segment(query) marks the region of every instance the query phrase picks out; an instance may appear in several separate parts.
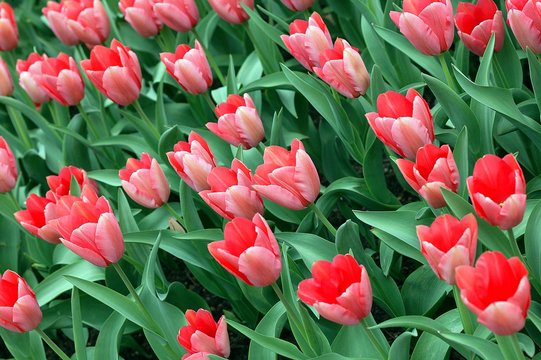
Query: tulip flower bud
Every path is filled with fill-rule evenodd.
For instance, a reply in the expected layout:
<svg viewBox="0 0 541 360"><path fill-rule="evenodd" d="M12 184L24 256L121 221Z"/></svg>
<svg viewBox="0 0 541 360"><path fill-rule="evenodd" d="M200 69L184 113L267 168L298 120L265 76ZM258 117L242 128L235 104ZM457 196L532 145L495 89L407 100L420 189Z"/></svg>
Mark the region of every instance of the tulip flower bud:
<svg viewBox="0 0 541 360"><path fill-rule="evenodd" d="M227 101L218 105L215 110L218 117L218 123L209 123L205 124L209 130L227 142L235 146L242 145L244 149L249 149L258 145L265 136L263 125L252 99L248 94L244 94L244 98L238 95L229 95Z"/></svg>
<svg viewBox="0 0 541 360"><path fill-rule="evenodd" d="M41 197L35 194L31 194L26 200L26 210L20 210L14 213L15 219L30 233L48 242L55 244L60 243L60 235L55 226L53 226L48 220L45 215L47 205L54 204L54 201L45 197Z"/></svg>
<svg viewBox="0 0 541 360"><path fill-rule="evenodd" d="M49 96L43 87L39 83L42 72L42 63L45 58L34 52L29 55L26 61L21 59L17 60L16 67L17 72L19 75L19 84L26 92L37 107L44 103L48 102L50 100Z"/></svg>
<svg viewBox="0 0 541 360"><path fill-rule="evenodd" d="M2 1L0 4L0 51L8 51L12 50L17 47L19 39L18 29L13 9L8 3Z"/></svg>
<svg viewBox="0 0 541 360"><path fill-rule="evenodd" d="M0 278L0 326L12 332L22 333L31 331L38 327L42 319L42 313L33 291L24 279L16 273L10 270L6 270Z"/></svg>
<svg viewBox="0 0 541 360"><path fill-rule="evenodd" d="M456 270L456 282L461 294L461 298L464 303L477 317L479 323L484 325L497 335L511 335L521 330L524 326L531 300L530 287L527 269L517 256L507 260L501 252L484 252L478 259L475 267L469 266L459 266Z"/></svg>
<svg viewBox="0 0 541 360"><path fill-rule="evenodd" d="M229 337L227 331L227 323L223 315L216 324L211 313L205 309L200 309L196 312L190 309L185 312L185 317L188 324L179 330L178 339L178 343L186 349L188 353L182 357L182 360L193 359L203 360L209 358L204 354L212 354L227 358L230 353L230 348Z"/></svg>
<svg viewBox="0 0 541 360"><path fill-rule="evenodd" d="M541 54L541 25L539 11L541 4L539 0L506 0L507 16L507 21L510 27L521 47L525 50L528 48L537 54Z"/></svg>
<svg viewBox="0 0 541 360"><path fill-rule="evenodd" d="M187 32L193 29L199 21L200 16L194 0L154 0L154 12L156 17L164 24L176 31L181 32Z"/></svg>
<svg viewBox="0 0 541 360"><path fill-rule="evenodd" d="M7 65L1 57L0 60L0 96L9 96L12 94L13 90L13 82L11 74Z"/></svg>
<svg viewBox="0 0 541 360"><path fill-rule="evenodd" d="M281 0L282 3L288 8L293 11L302 11L306 10L312 6L313 6L314 2L314 0Z"/></svg>
<svg viewBox="0 0 541 360"><path fill-rule="evenodd" d="M60 53L56 58L50 58L44 55L41 67L41 76L37 77L39 84L49 97L55 100L64 106L70 106L79 104L85 95L84 90L84 83L76 63L73 58L64 53Z"/></svg>
<svg viewBox="0 0 541 360"><path fill-rule="evenodd" d="M17 181L18 176L18 172L16 164L16 160L12 151L8 144L2 136L0 136L0 193L5 193L10 191L14 188Z"/></svg>
<svg viewBox="0 0 541 360"><path fill-rule="evenodd" d="M249 17L240 4L243 4L252 9L254 9L254 0L207 0L213 9L221 18L230 23L235 24L239 24L247 20Z"/></svg>
<svg viewBox="0 0 541 360"><path fill-rule="evenodd" d="M153 5L153 0L120 0L119 7L127 22L131 25L134 30L144 37L150 37L158 34L162 25L154 12Z"/></svg>

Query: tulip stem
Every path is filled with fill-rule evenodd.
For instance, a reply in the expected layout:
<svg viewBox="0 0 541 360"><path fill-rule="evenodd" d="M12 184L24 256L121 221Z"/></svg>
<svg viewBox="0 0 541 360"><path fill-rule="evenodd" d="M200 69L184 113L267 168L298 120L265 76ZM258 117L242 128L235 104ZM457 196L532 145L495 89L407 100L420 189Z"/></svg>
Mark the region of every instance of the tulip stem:
<svg viewBox="0 0 541 360"><path fill-rule="evenodd" d="M459 312L465 334L473 335L475 327L473 320L472 315L466 307L462 301L460 297L460 291L455 284L453 287L453 294L457 308Z"/></svg>
<svg viewBox="0 0 541 360"><path fill-rule="evenodd" d="M135 100L135 102L133 102L133 107L134 107L141 118L150 131L153 137L154 137L158 142L160 138L160 134L153 123L152 122L148 117L142 108L139 102L139 100ZM139 126L136 128L140 128Z"/></svg>
<svg viewBox="0 0 541 360"><path fill-rule="evenodd" d="M362 321L361 322L368 336L370 341L374 347L378 352L383 360L388 358L388 352L384 349L380 343L376 338L365 318L364 317Z"/></svg>
<svg viewBox="0 0 541 360"><path fill-rule="evenodd" d="M203 96L205 99L212 113L217 117L216 113L215 112L215 108L216 106L213 101L210 95L210 91L208 91L204 93Z"/></svg>
<svg viewBox="0 0 541 360"><path fill-rule="evenodd" d="M337 231L335 227L331 224L324 214L321 211L314 203L310 203L308 206L315 214L323 224L329 231L334 236L336 236Z"/></svg>
<svg viewBox="0 0 541 360"><path fill-rule="evenodd" d="M164 203L163 205L168 211L180 224L185 229L186 227L183 219L174 209L169 203Z"/></svg>
<svg viewBox="0 0 541 360"><path fill-rule="evenodd" d="M70 357L66 355L60 347L44 332L40 328L36 328L35 330L40 336L47 345L63 360L70 360Z"/></svg>
<svg viewBox="0 0 541 360"><path fill-rule="evenodd" d="M92 121L86 112L81 104L80 103L76 105L81 115L85 121L90 132L97 141L99 138L98 132Z"/></svg>
<svg viewBox="0 0 541 360"><path fill-rule="evenodd" d="M202 40L201 36L200 36L195 27L192 30L192 32L200 44L211 66L219 79L220 82L222 86L226 86L226 82L225 78L218 65L211 53L210 53Z"/></svg>
<svg viewBox="0 0 541 360"><path fill-rule="evenodd" d="M112 265L127 288L129 292L132 296L134 300L144 313L152 319L149 314L136 291L131 282L121 267L118 263L113 263Z"/></svg>
<svg viewBox="0 0 541 360"><path fill-rule="evenodd" d="M516 334L504 336L500 335L495 335L500 349L503 356L504 360L517 360L524 359L524 357L518 338Z"/></svg>
<svg viewBox="0 0 541 360"><path fill-rule="evenodd" d="M17 200L15 196L12 191L8 191L7 194L8 198L12 201L14 205L17 210L20 210L19 202Z"/></svg>
<svg viewBox="0 0 541 360"><path fill-rule="evenodd" d="M449 86L454 92L458 93L458 88L456 85L446 61L444 53L443 53L438 56L438 57L447 82Z"/></svg>

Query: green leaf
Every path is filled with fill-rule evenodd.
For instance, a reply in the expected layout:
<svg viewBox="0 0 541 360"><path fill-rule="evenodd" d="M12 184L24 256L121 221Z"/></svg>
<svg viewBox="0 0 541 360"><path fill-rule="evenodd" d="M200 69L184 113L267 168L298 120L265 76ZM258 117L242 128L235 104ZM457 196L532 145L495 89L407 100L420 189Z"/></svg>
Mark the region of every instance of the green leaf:
<svg viewBox="0 0 541 360"><path fill-rule="evenodd" d="M466 179L469 174L469 163L468 140L468 128L464 127L460 132L457 139L453 153L454 160L455 160L460 177L459 192L462 197L467 197L467 192Z"/></svg>
<svg viewBox="0 0 541 360"><path fill-rule="evenodd" d="M494 54L492 64L494 72L494 77L498 86L506 88L516 88L520 89L523 85L523 78L522 65L512 38L509 33L509 29L505 29L506 33L502 49L498 52Z"/></svg>
<svg viewBox="0 0 541 360"><path fill-rule="evenodd" d="M72 290L71 304L72 312L72 321L73 333L75 348L75 352L78 360L86 360L86 342L83 331L83 327L81 315L81 310L79 296L79 291L75 286Z"/></svg>
<svg viewBox="0 0 541 360"><path fill-rule="evenodd" d="M197 211L197 208L194 203L193 197L194 191L183 181L181 181L179 194L180 198L182 215L186 229L189 232L200 230L204 228L200 218Z"/></svg>
<svg viewBox="0 0 541 360"><path fill-rule="evenodd" d="M416 315L425 315L431 312L445 297L451 289L449 285L442 281L437 277L429 266L425 265L418 268L409 275L402 286L402 296L407 314Z"/></svg>
<svg viewBox="0 0 541 360"><path fill-rule="evenodd" d="M359 356L366 357L381 358L377 350L372 343L367 331L371 331L378 341L385 349L390 349L386 339L381 330L377 329L367 330L365 326L362 323L354 326L342 326L342 327L336 336L332 344L332 350L342 355L352 357ZM369 326L376 324L371 314L365 320Z"/></svg>
<svg viewBox="0 0 541 360"><path fill-rule="evenodd" d="M167 158L166 153L173 150L174 145L180 140L183 136L178 126L176 125L163 132L160 138L158 148L161 159L166 160Z"/></svg>
<svg viewBox="0 0 541 360"><path fill-rule="evenodd" d="M121 187L121 181L119 177L119 173L118 170L108 169L103 170L95 170L87 172L88 177L104 184L116 187Z"/></svg>
<svg viewBox="0 0 541 360"><path fill-rule="evenodd" d="M539 282L541 279L541 262L538 260L541 259L541 202L538 202L528 220L524 237L525 247L525 253L528 264L531 270L531 276L535 277Z"/></svg>
<svg viewBox="0 0 541 360"><path fill-rule="evenodd" d="M41 338L35 331L24 333L18 333L12 332L0 327L0 336L3 341L3 343L16 360L45 360L46 356Z"/></svg>
<svg viewBox="0 0 541 360"><path fill-rule="evenodd" d="M411 360L424 360L429 358L435 360L444 360L448 358L447 353L450 347L449 344L437 337L425 331L420 337L416 344L413 352L411 356ZM444 325L452 332L461 332L463 328L459 313L457 309L453 309L436 318L435 320Z"/></svg>
<svg viewBox="0 0 541 360"><path fill-rule="evenodd" d="M310 269L315 261L320 260L326 260L330 261L337 255L335 247L333 243L316 235L304 233L289 233L284 232L274 234L278 240L285 242L292 247L298 252L306 266Z"/></svg>
<svg viewBox="0 0 541 360"><path fill-rule="evenodd" d="M286 321L286 315L285 308L281 302L277 302L265 315L261 320L255 329L256 332L263 335L273 337L278 337ZM276 360L276 353L261 345L254 341L250 343L248 356L248 360Z"/></svg>
<svg viewBox="0 0 541 360"><path fill-rule="evenodd" d="M254 24L255 27L257 27L259 31L283 49L283 50L288 51L281 39L281 35L284 34L278 30L276 26L271 25L263 20L256 11L243 4L242 5L243 9L245 10L250 17L250 24Z"/></svg>
<svg viewBox="0 0 541 360"><path fill-rule="evenodd" d="M411 341L411 337L416 335L411 332L404 332L397 337L393 342L390 349L389 354L389 360L409 360L410 347Z"/></svg>
<svg viewBox="0 0 541 360"><path fill-rule="evenodd" d="M119 358L118 353L119 353L120 339L122 335L125 324L126 318L117 312L113 312L107 320L105 321L96 341L94 356L94 360L101 360L105 359L112 360L116 360Z"/></svg>

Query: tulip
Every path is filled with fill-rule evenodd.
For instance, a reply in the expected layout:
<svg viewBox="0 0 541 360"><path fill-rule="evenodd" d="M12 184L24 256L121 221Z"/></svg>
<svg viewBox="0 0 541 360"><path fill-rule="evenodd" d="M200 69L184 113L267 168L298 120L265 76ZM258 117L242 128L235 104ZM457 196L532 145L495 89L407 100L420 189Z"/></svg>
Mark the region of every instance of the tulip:
<svg viewBox="0 0 541 360"><path fill-rule="evenodd" d="M183 356L181 360L192 359L209 359L203 354L212 354L227 358L230 353L229 337L227 331L227 324L224 316L221 317L217 323L213 319L212 315L209 311L202 309L195 311L190 309L185 312L185 318L189 324L179 329L178 342L189 352ZM205 353L200 355L202 357L192 356L199 353Z"/></svg>
<svg viewBox="0 0 541 360"><path fill-rule="evenodd" d="M377 108L378 112L372 112L365 115L371 127L379 139L386 145L401 156L411 160L415 159L416 154L418 149L425 145L433 142L434 138L434 127L429 106L417 91L412 88L410 88L405 96L393 91L389 91L379 95L377 99Z"/></svg>
<svg viewBox="0 0 541 360"><path fill-rule="evenodd" d="M264 209L262 200L258 193L252 188L253 182L252 176L250 171L241 161L234 159L230 169L225 167L216 167L212 169L208 176L207 180L211 190L204 190L199 193L203 200L221 216L229 220L238 217L250 219L257 213L263 213Z"/></svg>
<svg viewBox="0 0 541 360"><path fill-rule="evenodd" d="M320 55L320 65L313 68L313 71L323 80L335 89L341 94L349 98L356 98L366 93L370 83L370 76L357 49L351 47L346 40L338 38L335 42L334 48L323 50Z"/></svg>
<svg viewBox="0 0 541 360"><path fill-rule="evenodd" d="M13 81L9 69L7 65L1 57L0 60L0 96L8 96L12 94L13 90Z"/></svg>
<svg viewBox="0 0 541 360"><path fill-rule="evenodd" d="M312 278L301 281L298 286L297 294L301 301L314 307L321 316L333 322L344 325L354 325L370 314L372 303L372 290L369 278L365 268L361 265L350 255L344 255L338 254L332 261L320 260L315 262L312 266Z"/></svg>
<svg viewBox="0 0 541 360"><path fill-rule="evenodd" d="M507 16L507 21L516 38L523 49L530 48L533 52L537 54L541 53L541 16L538 9L541 5L541 0L506 0Z"/></svg>
<svg viewBox="0 0 541 360"><path fill-rule="evenodd" d="M253 186L255 190L263 196L276 203L287 208L295 210L300 210L305 208L317 198L320 190L320 183L318 174L314 164L309 156L304 149L302 142L298 139L294 139L291 144L291 152L279 146L270 146L265 149L264 156L264 163L257 168L254 178L256 185Z"/></svg>
<svg viewBox="0 0 541 360"><path fill-rule="evenodd" d="M448 145L438 147L432 144L427 144L417 151L415 162L399 158L396 162L405 179L415 191L417 191L428 203L432 208L441 208L447 204L441 192L441 187L456 193L458 191L460 178L456 164L454 160L453 155Z"/></svg>
<svg viewBox="0 0 541 360"><path fill-rule="evenodd" d="M150 37L158 34L162 25L154 12L153 5L154 0L120 0L119 7L127 22L131 25L134 30L144 37Z"/></svg>
<svg viewBox="0 0 541 360"><path fill-rule="evenodd" d="M97 193L98 187L95 181L89 178L85 170L72 166L68 166L62 168L57 175L51 175L46 178L49 187L51 191L47 193L47 198L54 200L65 195L71 195L71 184L73 177L75 180L81 190L86 185L91 186Z"/></svg>
<svg viewBox="0 0 541 360"><path fill-rule="evenodd" d="M331 37L326 25L320 15L315 11L310 17L308 21L302 20L295 20L290 25L290 35L282 35L281 38L288 50L304 67L310 71L315 67L320 67L320 55L324 50L333 48Z"/></svg>
<svg viewBox="0 0 541 360"><path fill-rule="evenodd" d="M33 291L24 279L16 273L10 270L6 270L0 278L0 326L12 332L22 333L31 331L38 327L42 319L42 313Z"/></svg>
<svg viewBox="0 0 541 360"><path fill-rule="evenodd" d="M219 16L226 21L233 24L239 24L247 20L249 17L240 4L243 4L251 9L254 9L254 0L208 0L210 5Z"/></svg>
<svg viewBox="0 0 541 360"><path fill-rule="evenodd" d="M124 249L124 240L118 223L108 201L103 197L98 197L93 188L89 186L85 186L82 190L81 195L81 199L72 203L69 214L58 218L56 226L61 236L61 242L72 251L96 266L105 267L113 263L117 263L122 257ZM61 197L58 202L62 202L67 197Z"/></svg>
<svg viewBox="0 0 541 360"><path fill-rule="evenodd" d="M470 213L460 220L448 214L437 217L430 227L422 225L417 226L417 235L420 241L422 253L428 261L435 274L442 280L451 285L455 285L455 271L458 266L465 265L472 266L474 262L476 253L478 228L476 219L474 215Z"/></svg>
<svg viewBox="0 0 541 360"><path fill-rule="evenodd" d="M273 283L279 278L281 269L281 258L278 244L273 233L264 218L259 214L255 214L251 221L244 218L235 218L230 222L226 224L224 232L224 240L213 242L208 245L209 252L225 269L245 282L249 285L261 287L267 286Z"/></svg>
<svg viewBox="0 0 541 360"><path fill-rule="evenodd" d="M60 234L57 230L55 224L50 221L56 219L56 216L49 215L49 219L47 219L45 215L47 206L56 202L51 199L46 197L41 197L35 194L31 194L26 201L27 210L20 210L15 213L14 214L15 219L30 233L48 242L55 244L60 243Z"/></svg>
<svg viewBox="0 0 541 360"><path fill-rule="evenodd" d="M390 16L392 20L404 35L416 49L426 55L437 55L448 50L452 44L454 36L453 17L453 10L451 0L404 0L403 5L403 12L391 11Z"/></svg>
<svg viewBox="0 0 541 360"><path fill-rule="evenodd" d="M56 58L49 58L44 55L41 67L42 72L38 79L39 84L51 98L55 100L64 106L70 106L79 104L84 96L84 83L76 63L73 58L64 53L60 53Z"/></svg>
<svg viewBox="0 0 541 360"><path fill-rule="evenodd" d="M207 177L216 164L214 156L207 143L200 135L192 131L189 136L188 142L179 141L174 147L174 151L166 153L170 163L177 173L185 183L197 192L210 189L210 185L207 181Z"/></svg>
<svg viewBox="0 0 541 360"><path fill-rule="evenodd" d="M483 55L492 34L495 34L495 38L494 51L496 52L502 49L505 33L502 13L497 7L493 0L480 0L477 4L462 2L458 4L455 22L459 36L464 44L470 51L479 56Z"/></svg>
<svg viewBox="0 0 541 360"><path fill-rule="evenodd" d="M141 160L130 158L126 164L126 168L119 171L119 176L122 182L122 186L125 192L129 195L132 200L145 207L150 208L157 208L164 204L168 199L170 194L170 190L168 182L162 169L158 162L146 153L142 153Z"/></svg>
<svg viewBox="0 0 541 360"><path fill-rule="evenodd" d="M492 225L497 226L503 230L507 230L512 228L520 223L523 217L526 206L526 196L525 192L526 186L524 176L520 166L512 154L508 154L502 159L494 155L489 154L484 156L476 162L473 172L473 176L467 177L467 187L475 210L478 216L484 219Z"/></svg>
<svg viewBox="0 0 541 360"><path fill-rule="evenodd" d="M19 84L26 92L37 107L44 103L48 102L50 100L49 96L43 87L39 83L39 79L42 73L42 63L45 58L34 52L29 55L26 61L21 59L17 60L16 67L17 72L19 75Z"/></svg>
<svg viewBox="0 0 541 360"><path fill-rule="evenodd" d="M464 303L478 318L478 322L484 325L494 333L498 335L510 335L519 331L524 327L531 299L528 272L524 264L516 257L506 259L504 255L496 251L492 252L488 251L482 254L477 261L476 266L461 266L456 269L456 281L461 293L461 298Z"/></svg>
<svg viewBox="0 0 541 360"><path fill-rule="evenodd" d="M110 31L110 22L107 13L100 0L62 0L60 3L51 1L48 2L46 7L41 10L47 19L52 30L57 38L66 45L75 45L81 42L85 43L89 48L100 44L108 38Z"/></svg>
<svg viewBox="0 0 541 360"><path fill-rule="evenodd" d="M12 151L8 144L2 136L0 136L0 193L4 193L9 192L14 188L17 181L18 176L18 172L16 164L16 160Z"/></svg>
<svg viewBox="0 0 541 360"><path fill-rule="evenodd" d="M306 10L312 6L313 6L314 2L314 0L281 0L282 3L288 8L293 11L302 11Z"/></svg>
<svg viewBox="0 0 541 360"><path fill-rule="evenodd" d="M81 60L81 66L87 75L90 81L106 96L119 105L125 106L130 104L137 100L141 89L142 81L142 77L141 70L138 59L135 53L114 38L109 49L100 45L93 48L90 55L90 60Z"/></svg>
<svg viewBox="0 0 541 360"><path fill-rule="evenodd" d="M165 66L168 73L181 85L183 89L192 94L200 94L206 92L212 84L212 73L205 54L199 42L196 40L194 49L185 44L178 46L175 53L161 53L160 57Z"/></svg>
<svg viewBox="0 0 541 360"><path fill-rule="evenodd" d="M199 21L200 17L197 7L194 0L154 0L154 11L155 15L161 22L177 32L187 32L193 29Z"/></svg>
<svg viewBox="0 0 541 360"><path fill-rule="evenodd" d="M209 123L205 124L209 130L227 142L235 146L242 145L244 149L249 149L258 145L265 136L263 125L252 99L248 94L244 94L244 98L238 95L229 95L227 101L218 105L215 110L218 117L218 123Z"/></svg>
<svg viewBox="0 0 541 360"><path fill-rule="evenodd" d="M4 2L0 2L0 51L8 51L12 50L17 47L19 39L18 29L13 9L8 3Z"/></svg>

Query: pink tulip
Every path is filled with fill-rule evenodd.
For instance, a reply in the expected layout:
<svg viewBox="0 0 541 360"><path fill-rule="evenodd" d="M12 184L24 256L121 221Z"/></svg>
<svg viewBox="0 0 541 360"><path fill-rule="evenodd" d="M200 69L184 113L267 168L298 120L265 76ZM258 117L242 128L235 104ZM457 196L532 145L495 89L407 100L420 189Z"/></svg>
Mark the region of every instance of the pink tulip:
<svg viewBox="0 0 541 360"><path fill-rule="evenodd" d="M89 79L98 89L101 92L117 104L124 106L131 104L139 97L142 83L142 77L141 70L138 59L135 53L114 38L109 48L100 45L93 48L90 55L90 60L81 60L81 66L87 75Z"/></svg>
<svg viewBox="0 0 541 360"><path fill-rule="evenodd" d="M187 32L193 29L199 21L200 16L194 0L154 0L154 12L156 17L164 24L176 31L181 32Z"/></svg>
<svg viewBox="0 0 541 360"><path fill-rule="evenodd" d="M154 12L153 6L154 0L120 0L119 7L127 22L131 25L134 30L144 37L150 37L158 34L162 25L158 18Z"/></svg>
<svg viewBox="0 0 541 360"><path fill-rule="evenodd" d="M196 40L194 49L185 44L178 46L175 53L161 53L160 57L165 66L168 73L181 85L183 89L192 94L198 94L206 92L211 85L213 80L211 70L205 54L199 42Z"/></svg>
<svg viewBox="0 0 541 360"><path fill-rule="evenodd" d="M313 68L313 71L323 80L335 89L341 94L349 98L356 98L366 93L370 83L370 76L357 49L351 47L349 43L343 39L338 38L335 42L333 49L327 49L322 51L320 55L320 65Z"/></svg>
<svg viewBox="0 0 541 360"><path fill-rule="evenodd" d="M541 15L539 10L541 6L541 0L506 0L507 16L507 21L516 38L523 49L530 48L533 52L537 54L541 53Z"/></svg>
<svg viewBox="0 0 541 360"><path fill-rule="evenodd" d="M462 2L458 4L455 22L459 36L466 47L475 54L479 56L483 55L492 34L495 34L494 52L498 52L502 48L505 36L505 33L502 13L497 7L493 0L479 0L477 4Z"/></svg>
<svg viewBox="0 0 541 360"><path fill-rule="evenodd" d="M12 7L7 3L2 1L0 4L0 51L8 51L12 50L17 47L19 39L18 27Z"/></svg>
<svg viewBox="0 0 541 360"><path fill-rule="evenodd" d="M441 187L456 193L459 187L460 176L451 151L448 145L438 147L432 144L427 144L417 151L415 162L399 158L396 162L405 179L415 191L417 191L428 203L432 208L440 208L445 206L446 202L441 192Z"/></svg>
<svg viewBox="0 0 541 360"><path fill-rule="evenodd" d="M324 50L333 48L331 37L326 25L320 15L315 11L310 17L308 21L302 20L295 20L290 25L290 35L282 35L281 38L291 54L307 69L311 72L314 67L320 67L320 55Z"/></svg>
<svg viewBox="0 0 541 360"><path fill-rule="evenodd" d="M119 176L122 182L122 186L125 192L129 195L132 200L145 207L150 208L157 208L167 201L170 194L170 190L168 182L162 169L158 162L146 153L142 153L141 160L130 158L126 164L126 168L119 171Z"/></svg>
<svg viewBox="0 0 541 360"><path fill-rule="evenodd" d="M474 215L470 213L460 220L448 214L437 217L430 227L422 225L416 227L421 246L421 250L433 270L440 279L451 285L455 285L455 271L458 266L463 265L473 265L476 254L478 228L476 219Z"/></svg>
<svg viewBox="0 0 541 360"><path fill-rule="evenodd" d="M71 184L72 180L74 178L81 190L86 185L91 186L98 193L98 187L95 181L89 178L85 170L72 166L68 166L62 168L57 175L51 175L46 178L50 191L46 193L47 198L54 200L65 195L71 195Z"/></svg>
<svg viewBox="0 0 541 360"><path fill-rule="evenodd" d="M234 159L230 169L225 167L216 167L212 169L208 176L207 180L211 190L204 190L199 193L203 200L221 216L229 220L238 217L250 219L257 213L263 213L264 209L263 202L258 193L252 188L253 182L251 172L241 161Z"/></svg>
<svg viewBox="0 0 541 360"><path fill-rule="evenodd" d="M177 339L180 344L188 351L182 358L182 360L199 360L208 359L207 354L212 354L228 358L230 352L230 348L229 337L227 331L227 323L223 315L216 324L211 313L205 309L200 309L196 312L190 309L186 311L185 316L188 324L180 329Z"/></svg>
<svg viewBox="0 0 541 360"><path fill-rule="evenodd" d="M44 57L34 52L29 55L26 61L20 59L17 60L16 69L19 76L19 84L26 92L37 107L41 104L48 102L50 99L47 93L39 83L39 79L42 73L42 64Z"/></svg>
<svg viewBox="0 0 541 360"><path fill-rule="evenodd" d="M185 182L193 189L198 192L210 189L210 185L207 181L207 178L212 169L216 166L215 158L206 141L196 133L192 131L189 135L188 142L179 141L174 147L174 151L166 153L170 163L181 178Z"/></svg>
<svg viewBox="0 0 541 360"><path fill-rule="evenodd" d="M62 0L60 3L51 1L48 2L46 7L41 10L47 19L52 30L58 39L66 45L74 45L83 42L89 47L100 44L108 38L110 31L110 22L107 13L100 0Z"/></svg>
<svg viewBox="0 0 541 360"><path fill-rule="evenodd" d="M225 141L235 146L242 145L244 149L249 149L258 145L265 136L263 125L252 99L248 94L244 94L244 98L238 95L229 95L227 101L218 105L215 110L218 117L218 122L214 123L210 122L206 124L207 128Z"/></svg>
<svg viewBox="0 0 541 360"><path fill-rule="evenodd" d="M294 139L291 144L291 150L288 151L284 148L277 146L270 146L265 149L264 156L264 163L257 168L254 178L256 185L253 186L256 191L268 199L289 209L298 210L306 208L309 204L314 202L318 195L320 190L320 180L315 166L300 140Z"/></svg>
<svg viewBox="0 0 541 360"><path fill-rule="evenodd" d="M85 95L84 90L84 83L76 63L73 58L64 53L60 53L56 58L50 58L44 55L41 67L41 76L38 76L39 84L51 98L55 100L64 106L70 106L79 104Z"/></svg>
<svg viewBox="0 0 541 360"><path fill-rule="evenodd" d="M526 182L521 168L512 153L500 158L495 155L490 154L484 156L476 162L473 171L473 175L467 178L467 183L468 189L472 203L477 214L492 225L500 227L503 230L508 230L519 224L522 220L526 207Z"/></svg>
<svg viewBox="0 0 541 360"><path fill-rule="evenodd" d="M13 82L11 74L7 65L1 57L0 60L0 96L8 96L12 94L13 90Z"/></svg>
<svg viewBox="0 0 541 360"><path fill-rule="evenodd" d="M60 235L53 224L48 222L45 216L45 210L48 204L55 204L54 201L45 197L41 197L35 194L31 194L26 200L26 210L20 210L15 213L14 214L15 219L30 233L48 242L55 244L60 243Z"/></svg>
<svg viewBox="0 0 541 360"><path fill-rule="evenodd" d="M403 5L403 12L391 11L390 16L392 20L404 35L416 49L426 55L437 55L448 50L453 43L454 33L452 4L450 0L404 0Z"/></svg>
<svg viewBox="0 0 541 360"><path fill-rule="evenodd" d="M288 8L293 11L302 11L306 10L312 6L313 6L314 2L314 0L281 0L282 3Z"/></svg>
<svg viewBox="0 0 541 360"><path fill-rule="evenodd" d="M38 327L42 319L42 313L33 291L24 279L16 273L10 270L6 270L0 278L0 326L12 332L23 333L31 331Z"/></svg>
<svg viewBox="0 0 541 360"><path fill-rule="evenodd" d="M274 235L264 218L259 214L255 214L251 221L244 218L235 218L230 222L226 224L224 232L224 240L213 242L208 245L209 252L224 268L237 277L252 286L262 287L267 286L273 283L279 278L281 269L281 259L279 247Z"/></svg>
<svg viewBox="0 0 541 360"><path fill-rule="evenodd" d="M416 154L418 149L425 145L433 142L434 138L434 127L429 106L417 91L412 88L410 88L405 96L393 91L389 91L379 95L377 99L377 108L378 112L372 112L365 115L377 137L386 145L401 156L411 160L415 159Z"/></svg>
<svg viewBox="0 0 541 360"><path fill-rule="evenodd" d="M252 9L254 9L254 0L208 0L210 5L219 16L226 21L233 24L239 24L247 20L249 17L240 4L243 4Z"/></svg>
<svg viewBox="0 0 541 360"><path fill-rule="evenodd" d="M16 160L12 151L8 144L2 136L0 136L0 193L4 193L9 192L14 188L17 181L18 176L18 172L16 164Z"/></svg>

